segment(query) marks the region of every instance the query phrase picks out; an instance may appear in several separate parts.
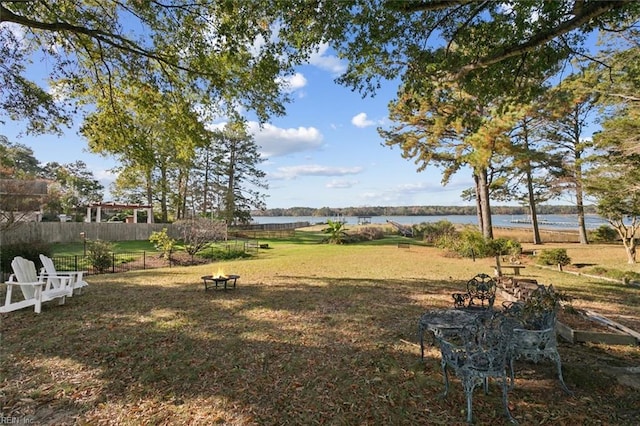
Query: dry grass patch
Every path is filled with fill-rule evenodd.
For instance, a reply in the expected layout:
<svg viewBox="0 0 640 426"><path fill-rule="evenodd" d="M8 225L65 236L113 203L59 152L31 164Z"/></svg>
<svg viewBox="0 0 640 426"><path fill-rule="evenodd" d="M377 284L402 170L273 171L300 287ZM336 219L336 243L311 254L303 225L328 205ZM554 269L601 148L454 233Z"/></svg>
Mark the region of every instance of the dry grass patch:
<svg viewBox="0 0 640 426"><path fill-rule="evenodd" d="M212 264L90 277L88 293L70 299L65 306L47 305L39 316L26 309L2 317L1 402L3 416L25 417L44 424L223 424L235 425L297 424L458 424L463 422L464 394L458 381L454 379L450 395L444 400L438 350L428 346L424 363L420 361L416 326L422 311L432 307L449 307L452 303L450 293L464 285L464 281L479 272L491 272L489 260L477 261L442 257L437 249L421 247L401 250L394 246L363 246L285 245L263 252L257 259L242 260L213 265L240 276L237 290L205 292L199 276L211 273ZM572 346L561 344L567 384L576 391L576 398L565 397L556 380L551 363L535 368L519 363L517 387L510 395L514 414L522 424L633 424L639 415L640 392L619 384L600 370L599 365L639 363L638 348L612 351L600 346ZM492 386L490 396L476 390L474 408L477 424L504 424L498 387ZM562 282L562 288L578 288L578 283ZM624 304L608 300L611 307Z"/></svg>

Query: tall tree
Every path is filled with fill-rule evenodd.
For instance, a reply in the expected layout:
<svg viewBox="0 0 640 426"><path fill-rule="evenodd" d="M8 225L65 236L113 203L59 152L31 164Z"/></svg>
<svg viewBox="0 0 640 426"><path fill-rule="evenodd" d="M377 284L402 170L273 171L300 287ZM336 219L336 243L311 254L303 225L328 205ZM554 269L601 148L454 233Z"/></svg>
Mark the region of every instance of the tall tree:
<svg viewBox="0 0 640 426"><path fill-rule="evenodd" d="M569 193L573 194L577 211L579 238L580 244L588 244L588 237L585 218L585 200L583 176L592 155L593 147L592 139L584 136L585 131L592 122L597 109L598 96L592 90L595 80L591 73L581 72L564 80L549 93L547 105L547 114L545 138L548 152L562 159L562 167L552 174L557 193Z"/></svg>
<svg viewBox="0 0 640 426"><path fill-rule="evenodd" d="M207 134L195 105L181 93L176 91L163 91L151 84L136 82L129 82L118 87L116 102L100 102L97 109L87 117L80 131L88 140L90 149L98 154L115 156L120 161L124 170L129 170L141 174L146 192L144 202L149 205L158 204L162 222L168 221L170 216L170 204L173 208L174 219L181 217L177 208L182 204L176 180L185 168L189 171L196 147L203 144ZM132 182L128 178L119 182Z"/></svg>
<svg viewBox="0 0 640 426"><path fill-rule="evenodd" d="M32 149L22 144L10 142L6 136L0 135L0 178L21 179L32 179L40 175L42 171L41 165L35 157Z"/></svg>
<svg viewBox="0 0 640 426"><path fill-rule="evenodd" d="M628 153L624 141L629 134L640 134L640 107L621 111L619 115L606 120L603 124L603 130L594 137L597 146L607 153L600 157L597 164L588 174L587 191L596 198L598 214L606 219L618 233L626 250L628 263L635 263L640 227L640 164L640 153Z"/></svg>
<svg viewBox="0 0 640 426"><path fill-rule="evenodd" d="M637 37L638 31L629 31L636 36L627 46L627 50L608 52L605 58L608 63L607 67L602 67L601 83L592 87L600 96L600 101L605 107L606 115L602 125L602 130L594 135L594 143L596 147L603 150L604 154L597 157L596 167L588 174L587 191L596 198L598 213L607 220L617 231L626 249L628 262L635 263L640 227L640 154L640 79L640 44Z"/></svg>
<svg viewBox="0 0 640 426"><path fill-rule="evenodd" d="M55 205L59 206L61 213L70 214L77 214L85 209L79 210L91 203L102 201L104 188L94 176L92 171L88 169L86 163L79 160L72 163L62 164L55 162L51 162L44 165L42 175L42 177L51 181L49 191L56 193L55 202L48 205L52 206Z"/></svg>
<svg viewBox="0 0 640 426"><path fill-rule="evenodd" d="M444 168L442 183L446 185L453 174L465 167L470 168L474 182L474 197L476 201L480 227L484 237L493 238L490 201L494 158L496 154L508 152L511 146L507 133L513 125L511 116L505 113L496 118L504 100L483 104L481 99L464 92L455 85L444 82L439 86L421 93L404 86L399 93L398 100L390 103L390 119L394 124L388 129L379 129L379 133L385 140L385 145L400 147L402 157L414 160L420 172L430 165Z"/></svg>
<svg viewBox="0 0 640 426"><path fill-rule="evenodd" d="M265 209L264 195L261 190L269 188L263 178L267 175L257 167L262 161L253 137L247 131L245 121L235 120L227 123L223 129L214 131L213 147L217 161L214 173L219 187L222 204L221 211L222 218L227 224L246 223L251 220L251 209Z"/></svg>

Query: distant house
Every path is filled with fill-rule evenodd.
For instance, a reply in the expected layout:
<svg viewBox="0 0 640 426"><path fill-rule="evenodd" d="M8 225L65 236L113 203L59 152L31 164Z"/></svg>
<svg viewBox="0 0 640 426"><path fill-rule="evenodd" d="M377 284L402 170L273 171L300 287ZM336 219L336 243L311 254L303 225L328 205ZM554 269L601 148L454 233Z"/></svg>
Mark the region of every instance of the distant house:
<svg viewBox="0 0 640 426"><path fill-rule="evenodd" d="M48 182L44 180L29 180L7 179L0 179L0 222L6 222L11 223L23 221L33 222L34 221L40 221L42 217L42 206L45 202L48 192Z"/></svg>

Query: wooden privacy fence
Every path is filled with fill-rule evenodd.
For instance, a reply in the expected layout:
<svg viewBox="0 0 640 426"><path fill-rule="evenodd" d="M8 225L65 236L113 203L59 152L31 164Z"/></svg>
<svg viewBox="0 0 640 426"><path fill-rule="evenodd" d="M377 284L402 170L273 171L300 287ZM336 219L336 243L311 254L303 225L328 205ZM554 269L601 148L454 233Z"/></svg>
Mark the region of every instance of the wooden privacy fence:
<svg viewBox="0 0 640 426"><path fill-rule="evenodd" d="M152 233L162 231L163 228L167 228L167 233L173 238L178 237L173 232L172 225L164 223L140 223L134 224L101 222L103 223L69 222L25 222L14 228L4 231L0 241L0 245L41 241L48 243L62 243L83 242L82 232L87 240L121 241L148 240Z"/></svg>
<svg viewBox="0 0 640 426"><path fill-rule="evenodd" d="M25 222L14 228L2 232L0 236L0 245L20 243L27 243L41 241L48 243L62 243L83 242L82 232L85 239L92 240L117 241L135 241L148 240L153 232L159 232L166 227L169 237L179 239L178 231L172 224L162 223L148 223L90 222ZM286 230L291 231L299 227L309 226L309 222L297 222L293 223L286 223L251 225L240 228L255 238L257 233L265 232L272 237L287 236Z"/></svg>

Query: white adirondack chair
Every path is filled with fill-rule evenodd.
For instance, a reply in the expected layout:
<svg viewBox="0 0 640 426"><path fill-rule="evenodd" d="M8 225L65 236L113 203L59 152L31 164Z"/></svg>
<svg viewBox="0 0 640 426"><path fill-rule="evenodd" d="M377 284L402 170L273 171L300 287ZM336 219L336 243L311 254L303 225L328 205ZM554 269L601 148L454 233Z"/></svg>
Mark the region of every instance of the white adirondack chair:
<svg viewBox="0 0 640 426"><path fill-rule="evenodd" d="M31 261L18 256L14 258L11 264L14 272L10 277L9 281L5 282L7 289L4 306L0 306L0 313L10 312L30 306L34 306L34 310L37 314L41 312L42 303L56 299L60 299L59 304L61 305L65 303L65 298L73 293L73 289L69 284L70 281L68 277L59 277L58 285L54 286L53 282L49 280L44 280L39 277L34 263ZM24 300L13 302L12 299L14 287L20 287Z"/></svg>
<svg viewBox="0 0 640 426"><path fill-rule="evenodd" d="M83 275L86 271L56 271L56 269L52 259L40 253L39 257L43 266L40 277L44 279L51 280L54 286L60 286L60 277L66 277L70 280L69 284L77 293L81 293L84 287L88 286L87 282L83 280Z"/></svg>

